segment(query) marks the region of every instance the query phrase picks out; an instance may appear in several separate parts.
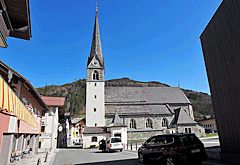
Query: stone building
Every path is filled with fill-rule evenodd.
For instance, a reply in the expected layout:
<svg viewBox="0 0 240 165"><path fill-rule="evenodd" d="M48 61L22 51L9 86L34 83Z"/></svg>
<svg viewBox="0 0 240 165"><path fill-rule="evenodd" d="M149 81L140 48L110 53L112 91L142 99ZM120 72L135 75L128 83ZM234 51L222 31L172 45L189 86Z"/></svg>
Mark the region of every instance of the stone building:
<svg viewBox="0 0 240 165"><path fill-rule="evenodd" d="M107 138L111 136L116 137L121 137L125 145L127 140L146 139L156 134L175 133L187 133L191 132L201 136L205 134L204 129L195 122L191 103L180 88L166 87L105 87L104 76L105 73L104 60L102 53L97 10L96 13L94 29L91 50L87 65L86 98L86 127L83 133L83 147L86 148L92 145L97 145L102 138Z"/></svg>
<svg viewBox="0 0 240 165"><path fill-rule="evenodd" d="M127 126L128 129L127 134L128 140L145 139L157 134L172 133L188 133L190 132L195 133L199 136L202 136L204 133L204 129L195 122L191 103L180 88L170 87L105 87L105 124L109 125L116 111L120 117L122 123Z"/></svg>
<svg viewBox="0 0 240 165"><path fill-rule="evenodd" d="M203 32L200 37L201 41L202 47L208 78L216 121L219 137L222 155L232 153L238 154L238 159L239 161L240 145L240 135L239 137L240 127L239 119L240 113L239 109L240 105L240 99L239 95L240 91L240 45L240 1L238 0L224 0L221 4Z"/></svg>

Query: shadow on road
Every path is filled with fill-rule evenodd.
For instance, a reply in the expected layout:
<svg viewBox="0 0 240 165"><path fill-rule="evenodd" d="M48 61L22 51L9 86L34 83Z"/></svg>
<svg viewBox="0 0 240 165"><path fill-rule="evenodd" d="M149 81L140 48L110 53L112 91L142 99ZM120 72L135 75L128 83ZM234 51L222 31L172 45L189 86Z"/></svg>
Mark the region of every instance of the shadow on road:
<svg viewBox="0 0 240 165"><path fill-rule="evenodd" d="M83 163L81 164L90 165L114 165L116 164L119 165L117 164L122 165L141 165L141 163L137 160L139 159L129 159L127 160L123 160L109 161L99 162L87 163ZM80 164L74 164L77 165L82 165ZM150 164L146 163L149 165L152 165Z"/></svg>

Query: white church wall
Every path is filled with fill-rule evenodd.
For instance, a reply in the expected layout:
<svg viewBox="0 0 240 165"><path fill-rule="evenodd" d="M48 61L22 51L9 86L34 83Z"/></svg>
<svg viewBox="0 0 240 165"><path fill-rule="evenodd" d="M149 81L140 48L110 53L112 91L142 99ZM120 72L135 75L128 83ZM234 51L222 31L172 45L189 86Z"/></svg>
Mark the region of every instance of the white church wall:
<svg viewBox="0 0 240 165"><path fill-rule="evenodd" d="M92 146L99 146L99 141L101 141L104 137L105 141L107 138L107 134L83 134L83 148L90 148ZM92 137L97 137L97 140L96 141L92 141Z"/></svg>
<svg viewBox="0 0 240 165"><path fill-rule="evenodd" d="M117 136L115 135L117 134L121 134L121 139L124 144L127 144L127 128L125 127L113 127L109 129L111 133L111 137L119 137Z"/></svg>
<svg viewBox="0 0 240 165"><path fill-rule="evenodd" d="M86 126L89 127L101 126L105 126L105 118L104 95L104 82L87 82L86 101ZM96 123L97 125L94 124Z"/></svg>

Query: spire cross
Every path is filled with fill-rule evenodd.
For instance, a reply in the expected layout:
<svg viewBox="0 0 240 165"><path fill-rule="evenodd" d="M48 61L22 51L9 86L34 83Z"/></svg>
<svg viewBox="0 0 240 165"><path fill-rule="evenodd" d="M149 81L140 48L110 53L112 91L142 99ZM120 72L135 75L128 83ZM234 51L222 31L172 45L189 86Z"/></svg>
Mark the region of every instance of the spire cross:
<svg viewBox="0 0 240 165"><path fill-rule="evenodd" d="M96 12L98 10L97 3L96 1Z"/></svg>

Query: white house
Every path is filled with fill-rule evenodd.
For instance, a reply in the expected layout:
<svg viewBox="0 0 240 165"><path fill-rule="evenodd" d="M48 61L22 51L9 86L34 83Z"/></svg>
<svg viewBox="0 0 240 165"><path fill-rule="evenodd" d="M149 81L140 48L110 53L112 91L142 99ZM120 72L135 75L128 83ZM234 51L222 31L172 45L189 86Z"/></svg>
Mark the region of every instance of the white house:
<svg viewBox="0 0 240 165"><path fill-rule="evenodd" d="M40 148L51 149L56 149L57 145L58 132L59 124L59 113L60 115L63 111L64 113L64 106L65 98L59 97L47 97L43 96L40 98L42 98L49 108L49 112L44 114L46 115L42 117L41 135L40 138Z"/></svg>

